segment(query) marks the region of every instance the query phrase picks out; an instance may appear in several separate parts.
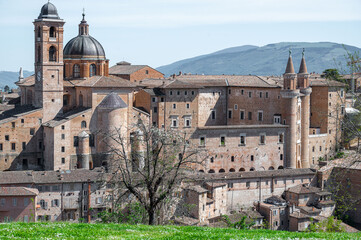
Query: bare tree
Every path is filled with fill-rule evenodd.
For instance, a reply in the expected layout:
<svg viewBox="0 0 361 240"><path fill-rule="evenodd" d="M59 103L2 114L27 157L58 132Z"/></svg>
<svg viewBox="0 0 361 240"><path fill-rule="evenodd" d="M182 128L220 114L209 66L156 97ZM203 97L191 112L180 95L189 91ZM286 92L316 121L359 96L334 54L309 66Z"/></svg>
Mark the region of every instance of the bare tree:
<svg viewBox="0 0 361 240"><path fill-rule="evenodd" d="M174 192L180 189L180 185L183 180L189 177L194 170L195 165L202 164L205 158L206 153L197 147L193 147L186 133L170 129L160 129L153 127L149 127L139 120L138 124L133 128L133 132L127 136L121 128L116 128L110 133L104 134L109 156L108 164L108 168L112 173L112 177L107 181L112 183L115 191L119 193L116 198L117 203L121 202L122 197L132 195L136 201L140 203L146 211L148 216L148 223L154 226L157 212L174 194Z"/></svg>

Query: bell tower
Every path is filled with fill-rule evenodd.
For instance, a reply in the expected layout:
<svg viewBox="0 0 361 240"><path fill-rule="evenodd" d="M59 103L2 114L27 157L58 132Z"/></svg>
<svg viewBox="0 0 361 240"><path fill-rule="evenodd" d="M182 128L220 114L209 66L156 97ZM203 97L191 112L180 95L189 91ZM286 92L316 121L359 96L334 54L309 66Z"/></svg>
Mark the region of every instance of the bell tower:
<svg viewBox="0 0 361 240"><path fill-rule="evenodd" d="M42 8L40 14L37 19L34 20L35 46L35 99L34 103L35 107L43 108L44 112L43 121L45 122L54 118L57 114L62 113L63 101L63 39L63 26L65 23L58 15L56 7L52 3L48 2Z"/></svg>

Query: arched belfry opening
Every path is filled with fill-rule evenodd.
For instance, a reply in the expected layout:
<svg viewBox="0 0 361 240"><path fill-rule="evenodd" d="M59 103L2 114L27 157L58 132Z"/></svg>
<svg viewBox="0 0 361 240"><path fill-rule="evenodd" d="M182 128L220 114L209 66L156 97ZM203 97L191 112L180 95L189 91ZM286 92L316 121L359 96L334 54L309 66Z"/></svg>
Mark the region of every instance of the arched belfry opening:
<svg viewBox="0 0 361 240"><path fill-rule="evenodd" d="M53 46L52 45L49 49L49 61L52 62L56 62L56 48Z"/></svg>

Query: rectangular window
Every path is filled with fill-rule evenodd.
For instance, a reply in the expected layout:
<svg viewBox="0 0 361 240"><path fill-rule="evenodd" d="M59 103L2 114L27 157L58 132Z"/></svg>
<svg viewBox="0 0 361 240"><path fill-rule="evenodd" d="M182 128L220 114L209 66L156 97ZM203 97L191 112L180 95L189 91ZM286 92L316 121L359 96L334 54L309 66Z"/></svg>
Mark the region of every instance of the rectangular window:
<svg viewBox="0 0 361 240"><path fill-rule="evenodd" d="M248 112L248 120L252 120L252 112Z"/></svg>
<svg viewBox="0 0 361 240"><path fill-rule="evenodd" d="M64 130L65 128L64 124L63 126L62 124L61 129Z"/></svg>
<svg viewBox="0 0 361 240"><path fill-rule="evenodd" d="M229 88L228 93L231 94L231 89L230 90Z"/></svg>
<svg viewBox="0 0 361 240"><path fill-rule="evenodd" d="M65 134L61 134L61 139L65 139Z"/></svg>
<svg viewBox="0 0 361 240"><path fill-rule="evenodd" d="M26 142L22 142L22 150L26 150Z"/></svg>
<svg viewBox="0 0 361 240"><path fill-rule="evenodd" d="M6 202L6 199L5 198L1 198L0 201L0 206L5 206Z"/></svg>
<svg viewBox="0 0 361 240"><path fill-rule="evenodd" d="M43 150L42 149L43 146L41 140L38 144L39 150Z"/></svg>
<svg viewBox="0 0 361 240"><path fill-rule="evenodd" d="M259 92L259 98L262 98L263 96L263 92Z"/></svg>
<svg viewBox="0 0 361 240"><path fill-rule="evenodd" d="M275 115L274 118L274 124L281 124L281 116L277 115Z"/></svg>
<svg viewBox="0 0 361 240"><path fill-rule="evenodd" d="M284 134L283 133L279 133L278 135L278 139L279 141L277 142L281 143L284 143Z"/></svg>
<svg viewBox="0 0 361 240"><path fill-rule="evenodd" d="M268 98L270 96L268 94L270 93L266 92L265 93L265 98Z"/></svg>
<svg viewBox="0 0 361 240"><path fill-rule="evenodd" d="M187 95L189 93L186 91L185 90L184 95Z"/></svg>
<svg viewBox="0 0 361 240"><path fill-rule="evenodd" d="M9 135L5 135L5 140L8 141L9 141L10 137L9 139Z"/></svg>
<svg viewBox="0 0 361 240"><path fill-rule="evenodd" d="M180 95L180 91L177 91L177 95Z"/></svg>
<svg viewBox="0 0 361 240"><path fill-rule="evenodd" d="M161 98L161 102L164 102L164 98L162 96Z"/></svg>
<svg viewBox="0 0 361 240"><path fill-rule="evenodd" d="M14 151L16 150L16 143L11 143L11 150Z"/></svg>
<svg viewBox="0 0 361 240"><path fill-rule="evenodd" d="M61 158L61 163L64 164L65 164L65 158Z"/></svg>
<svg viewBox="0 0 361 240"><path fill-rule="evenodd" d="M345 97L344 96L344 90L342 88L340 94L341 98Z"/></svg>
<svg viewBox="0 0 361 240"><path fill-rule="evenodd" d="M185 121L185 127L191 127L191 122L190 118L186 118Z"/></svg>
<svg viewBox="0 0 361 240"><path fill-rule="evenodd" d="M156 113L157 113L157 107L154 107L153 112Z"/></svg>
<svg viewBox="0 0 361 240"><path fill-rule="evenodd" d="M200 142L199 145L201 146L205 146L206 141L206 137L205 136L201 136L200 138Z"/></svg>
<svg viewBox="0 0 361 240"><path fill-rule="evenodd" d="M233 188L233 183L228 183L228 188Z"/></svg>
<svg viewBox="0 0 361 240"><path fill-rule="evenodd" d="M63 145L61 148L61 152L65 152L65 147Z"/></svg>
<svg viewBox="0 0 361 240"><path fill-rule="evenodd" d="M35 133L35 128L30 128L30 135L32 135L32 137Z"/></svg>
<svg viewBox="0 0 361 240"><path fill-rule="evenodd" d="M341 108L341 115L344 115L345 113L345 106L342 105Z"/></svg>
<svg viewBox="0 0 361 240"><path fill-rule="evenodd" d="M74 147L78 147L79 145L79 137L78 136L74 136L73 139L73 145Z"/></svg>
<svg viewBox="0 0 361 240"><path fill-rule="evenodd" d="M155 103L156 102L156 98L154 97L152 97L152 102Z"/></svg>
<svg viewBox="0 0 361 240"><path fill-rule="evenodd" d="M190 108L190 104L188 102L186 105L187 110L188 109Z"/></svg>
<svg viewBox="0 0 361 240"><path fill-rule="evenodd" d="M90 147L94 147L95 145L95 138L94 134L89 134L89 145Z"/></svg>
<svg viewBox="0 0 361 240"><path fill-rule="evenodd" d="M235 111L236 110L238 109L238 105L236 103L234 106Z"/></svg>
<svg viewBox="0 0 361 240"><path fill-rule="evenodd" d="M173 104L173 109L176 109L176 104Z"/></svg>
<svg viewBox="0 0 361 240"><path fill-rule="evenodd" d="M172 95L173 95L173 91L170 91L169 94Z"/></svg>
<svg viewBox="0 0 361 240"><path fill-rule="evenodd" d="M16 124L15 122L12 122L12 128L15 128Z"/></svg>
<svg viewBox="0 0 361 240"><path fill-rule="evenodd" d="M240 137L240 145L245 146L246 144L246 134L241 134Z"/></svg>
<svg viewBox="0 0 361 240"><path fill-rule="evenodd" d="M263 121L263 111L258 111L258 121Z"/></svg>
<svg viewBox="0 0 361 240"><path fill-rule="evenodd" d="M244 95L244 90L242 88L241 93L241 95Z"/></svg>
<svg viewBox="0 0 361 240"><path fill-rule="evenodd" d="M249 98L253 97L252 96L252 92L249 92Z"/></svg>
<svg viewBox="0 0 361 240"><path fill-rule="evenodd" d="M240 110L240 119L243 120L245 119L245 111L244 110Z"/></svg>
<svg viewBox="0 0 361 240"><path fill-rule="evenodd" d="M4 144L0 143L0 151L3 151L3 145Z"/></svg>
<svg viewBox="0 0 361 240"><path fill-rule="evenodd" d="M231 119L232 117L232 110L228 110L228 118Z"/></svg>
<svg viewBox="0 0 361 240"><path fill-rule="evenodd" d="M17 198L13 198L13 206L17 206Z"/></svg>
<svg viewBox="0 0 361 240"><path fill-rule="evenodd" d="M266 135L264 134L260 134L260 139L259 144L265 144L265 139Z"/></svg>
<svg viewBox="0 0 361 240"><path fill-rule="evenodd" d="M254 155L251 155L251 161L254 161Z"/></svg>
<svg viewBox="0 0 361 240"><path fill-rule="evenodd" d="M216 112L217 111L213 110L211 112L211 119L214 120L216 119Z"/></svg>
<svg viewBox="0 0 361 240"><path fill-rule="evenodd" d="M97 197L96 200L96 204L102 204L103 200L102 197Z"/></svg>
<svg viewBox="0 0 361 240"><path fill-rule="evenodd" d="M220 146L225 146L225 136L221 136L220 139Z"/></svg>
<svg viewBox="0 0 361 240"><path fill-rule="evenodd" d="M249 188L250 188L250 182L248 182L250 181L246 182L246 187Z"/></svg>

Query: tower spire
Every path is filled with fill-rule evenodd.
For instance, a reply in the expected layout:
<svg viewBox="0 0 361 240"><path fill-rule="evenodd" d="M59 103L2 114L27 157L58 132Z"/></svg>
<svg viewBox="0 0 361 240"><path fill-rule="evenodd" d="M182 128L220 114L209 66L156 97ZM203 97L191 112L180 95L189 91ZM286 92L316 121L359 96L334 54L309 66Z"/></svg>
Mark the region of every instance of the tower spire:
<svg viewBox="0 0 361 240"><path fill-rule="evenodd" d="M305 50L303 47L302 56L301 62L300 64L299 73L307 73L307 68L305 58Z"/></svg>
<svg viewBox="0 0 361 240"><path fill-rule="evenodd" d="M291 56L292 52L290 48L289 50L289 56L286 68L285 73L295 73L292 59L292 54Z"/></svg>

